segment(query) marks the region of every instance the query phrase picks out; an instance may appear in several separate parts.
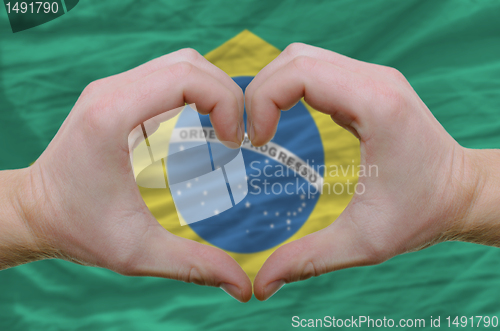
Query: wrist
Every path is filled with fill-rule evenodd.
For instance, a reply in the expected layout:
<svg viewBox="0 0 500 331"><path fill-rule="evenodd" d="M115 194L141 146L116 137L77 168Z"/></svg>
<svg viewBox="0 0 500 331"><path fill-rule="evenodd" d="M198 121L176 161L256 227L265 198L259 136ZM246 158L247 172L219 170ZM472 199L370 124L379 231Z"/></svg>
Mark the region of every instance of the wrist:
<svg viewBox="0 0 500 331"><path fill-rule="evenodd" d="M43 242L37 233L32 229L30 216L37 214L32 208L33 204L32 197L30 167L25 169L2 171L0 173L0 225L2 229L0 233L0 270L26 263L42 259L46 254L41 244Z"/></svg>
<svg viewBox="0 0 500 331"><path fill-rule="evenodd" d="M484 245L500 247L500 177L498 170L500 163L500 150L477 150L464 148L463 174L462 181L458 186L459 190L454 194L460 198L457 198L455 204L463 204L463 211L461 215L457 220L451 240L455 240L475 243Z"/></svg>

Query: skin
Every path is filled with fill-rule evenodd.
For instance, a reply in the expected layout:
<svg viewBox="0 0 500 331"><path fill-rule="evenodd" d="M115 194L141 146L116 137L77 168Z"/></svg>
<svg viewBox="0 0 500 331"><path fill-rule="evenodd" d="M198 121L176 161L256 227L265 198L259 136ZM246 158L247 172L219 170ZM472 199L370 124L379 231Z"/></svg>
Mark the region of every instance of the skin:
<svg viewBox="0 0 500 331"><path fill-rule="evenodd" d="M138 190L130 163L128 136L133 129L149 118L188 103L195 103L199 112L205 114L209 113L219 139L239 145L244 137L241 131L243 108L243 93L236 83L221 70L211 64L194 50L184 49L154 60L129 71L91 83L83 92L55 137L37 161L30 168L0 172L0 220L2 228L0 232L0 269L44 258L59 258L86 265L103 267L124 275L165 277L203 285L220 287L240 301L251 300L252 286L248 277L235 260L222 250L176 236L163 229L149 211Z"/></svg>
<svg viewBox="0 0 500 331"><path fill-rule="evenodd" d="M364 194L354 196L342 214L327 228L280 247L269 257L257 275L254 284L254 294L260 300L266 300L285 284L305 279L343 268L379 264L399 254L417 250L448 240L459 240L500 247L500 210L497 205L500 194L500 177L497 170L500 160L500 152L496 150L472 150L461 147L444 129L421 100L401 73L392 68L362 62L322 49L302 44L292 44L257 75L247 88L245 95L249 133L252 143L257 146L267 143L275 133L281 109L289 109L303 97L307 103L319 111L331 116L334 122L348 130L360 139L361 165L378 165L379 177L362 177L359 181L367 187Z"/></svg>
<svg viewBox="0 0 500 331"><path fill-rule="evenodd" d="M344 268L382 263L395 255L424 248L445 240L459 240L500 247L500 229L498 201L500 194L500 177L497 173L500 155L498 150L472 150L461 147L440 125L403 76L395 69L354 60L336 53L303 44L293 44L258 74L246 90L245 99L249 122L247 126L250 139L256 147L267 143L275 133L281 109L289 109L303 97L315 109L332 117L334 122L353 133L360 140L362 165L378 165L379 176L359 178L366 188L365 194L354 196L346 209L333 224L322 230L280 247L269 257L256 277L253 290L258 300L266 300L284 284ZM107 268L124 275L162 277L222 288L237 300L245 302L251 299L252 286L248 277L236 262L222 250L175 236L161 227L144 204L134 180L129 158L128 135L137 125L154 116L187 103L195 103L200 113L209 114L219 139L234 147L243 140L243 95L240 88L223 72L208 62L194 50L185 49L161 57L129 71L91 83L84 91L52 142L34 165L25 169L0 172L0 269L46 258L59 258L82 264Z"/></svg>

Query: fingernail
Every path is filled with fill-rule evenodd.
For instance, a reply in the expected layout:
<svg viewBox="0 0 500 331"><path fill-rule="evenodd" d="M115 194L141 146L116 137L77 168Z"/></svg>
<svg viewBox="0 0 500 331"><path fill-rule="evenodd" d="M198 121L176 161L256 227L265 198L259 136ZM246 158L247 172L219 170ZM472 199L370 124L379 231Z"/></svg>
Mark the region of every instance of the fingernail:
<svg viewBox="0 0 500 331"><path fill-rule="evenodd" d="M252 120L251 122L250 120L247 124L247 128L248 136L251 142L254 138L255 132L253 124Z"/></svg>
<svg viewBox="0 0 500 331"><path fill-rule="evenodd" d="M220 285L220 288L229 295L240 302L242 302L243 301L239 299L243 296L242 295L241 290L236 286L228 283L224 283Z"/></svg>
<svg viewBox="0 0 500 331"><path fill-rule="evenodd" d="M227 147L233 149L239 148L240 146L241 145L234 142L228 141L219 141Z"/></svg>
<svg viewBox="0 0 500 331"><path fill-rule="evenodd" d="M272 296L285 285L285 282L282 280L277 280L267 285L264 291L266 299L264 300L267 300Z"/></svg>
<svg viewBox="0 0 500 331"><path fill-rule="evenodd" d="M237 139L238 137L238 141L241 145L242 140L243 142L244 136L244 124L242 120L239 124L238 129L238 135Z"/></svg>

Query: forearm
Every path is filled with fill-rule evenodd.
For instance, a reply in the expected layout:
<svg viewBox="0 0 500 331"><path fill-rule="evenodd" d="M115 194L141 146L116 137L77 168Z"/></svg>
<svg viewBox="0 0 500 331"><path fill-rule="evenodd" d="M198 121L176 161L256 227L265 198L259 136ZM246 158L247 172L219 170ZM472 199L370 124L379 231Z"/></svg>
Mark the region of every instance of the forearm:
<svg viewBox="0 0 500 331"><path fill-rule="evenodd" d="M0 171L0 270L40 259L44 256L43 252L39 249L36 238L28 223L27 218L26 201L29 197L29 169Z"/></svg>
<svg viewBox="0 0 500 331"><path fill-rule="evenodd" d="M467 156L466 175L469 178L468 183L468 193L471 199L470 205L459 226L453 239L463 241L492 246L500 247L500 150L469 150L465 151Z"/></svg>

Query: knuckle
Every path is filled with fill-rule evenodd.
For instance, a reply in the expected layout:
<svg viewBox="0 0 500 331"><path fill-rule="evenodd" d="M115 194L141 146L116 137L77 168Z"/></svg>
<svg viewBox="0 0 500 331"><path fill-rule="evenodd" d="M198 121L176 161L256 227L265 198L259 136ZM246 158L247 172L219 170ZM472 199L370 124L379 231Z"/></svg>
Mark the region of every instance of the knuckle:
<svg viewBox="0 0 500 331"><path fill-rule="evenodd" d="M397 81L398 82L406 82L406 79L402 73L398 70L392 67L383 67L384 69L383 71L385 75Z"/></svg>
<svg viewBox="0 0 500 331"><path fill-rule="evenodd" d="M299 55L301 56L296 57L292 62L295 67L300 71L310 71L313 69L317 62L318 61L313 58L308 56Z"/></svg>
<svg viewBox="0 0 500 331"><path fill-rule="evenodd" d="M188 283L193 283L199 285L208 285L207 282L202 276L198 268L194 266L190 266L190 267L180 269L177 273L176 277L174 277L178 280Z"/></svg>
<svg viewBox="0 0 500 331"><path fill-rule="evenodd" d="M284 51L286 53L294 57L295 57L303 53L306 48L309 47L309 46L303 43L298 42L294 42L286 47Z"/></svg>
<svg viewBox="0 0 500 331"><path fill-rule="evenodd" d="M187 61L195 61L201 57L200 53L194 49L192 48L184 48L178 51L178 55L183 59Z"/></svg>
<svg viewBox="0 0 500 331"><path fill-rule="evenodd" d="M169 67L170 72L175 78L179 79L184 78L189 75L189 74L193 69L194 66L189 62L185 61L181 61Z"/></svg>
<svg viewBox="0 0 500 331"><path fill-rule="evenodd" d="M393 118L403 114L406 108L406 100L400 88L391 84L378 83L374 85L372 90L374 94L373 97L375 101L378 106L378 115L385 119Z"/></svg>
<svg viewBox="0 0 500 331"><path fill-rule="evenodd" d="M92 82L86 86L81 95L81 97L85 98L93 95L100 91L102 91L103 87L105 84L105 77L104 79L100 79Z"/></svg>
<svg viewBox="0 0 500 331"><path fill-rule="evenodd" d="M389 84L381 84L377 86L376 91L377 89L377 94L380 98L380 99L385 105L390 106L387 108L398 108L402 98L401 94L399 90L393 86Z"/></svg>
<svg viewBox="0 0 500 331"><path fill-rule="evenodd" d="M87 127L94 131L102 132L108 130L111 119L112 114L115 108L115 104L118 97L115 92L105 94L96 99L91 102L84 112L84 122Z"/></svg>
<svg viewBox="0 0 500 331"><path fill-rule="evenodd" d="M192 266L189 270L187 281L190 283L193 283L199 285L204 285L204 280L201 275L197 268L193 267Z"/></svg>
<svg viewBox="0 0 500 331"><path fill-rule="evenodd" d="M312 260L305 263L301 273L298 280L304 280L308 279L312 277L316 277L324 273L325 273L324 268L319 265L318 265L317 261Z"/></svg>
<svg viewBox="0 0 500 331"><path fill-rule="evenodd" d="M213 257L210 253L211 250L207 250L203 247L197 245L185 248L187 253L188 251L190 256L196 256L200 258L198 259L187 262L177 270L172 272L172 275L175 279L189 283L193 283L199 285L216 286L216 276L207 271L206 267L204 265L203 261L211 260Z"/></svg>

